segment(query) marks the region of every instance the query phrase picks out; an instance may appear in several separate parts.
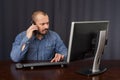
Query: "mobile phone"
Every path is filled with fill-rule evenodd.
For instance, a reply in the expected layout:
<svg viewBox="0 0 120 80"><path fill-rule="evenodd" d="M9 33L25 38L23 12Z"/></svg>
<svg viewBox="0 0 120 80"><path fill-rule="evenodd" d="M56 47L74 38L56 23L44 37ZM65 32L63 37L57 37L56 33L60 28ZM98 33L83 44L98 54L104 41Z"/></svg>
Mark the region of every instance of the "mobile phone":
<svg viewBox="0 0 120 80"><path fill-rule="evenodd" d="M38 32L40 31L37 30L33 31L33 32L35 36L36 36L36 35L40 33ZM36 24L33 20L32 22L31 20L32 24L36 25Z"/></svg>
<svg viewBox="0 0 120 80"><path fill-rule="evenodd" d="M38 34L40 33L38 32L40 31L36 30L33 32L35 36Z"/></svg>

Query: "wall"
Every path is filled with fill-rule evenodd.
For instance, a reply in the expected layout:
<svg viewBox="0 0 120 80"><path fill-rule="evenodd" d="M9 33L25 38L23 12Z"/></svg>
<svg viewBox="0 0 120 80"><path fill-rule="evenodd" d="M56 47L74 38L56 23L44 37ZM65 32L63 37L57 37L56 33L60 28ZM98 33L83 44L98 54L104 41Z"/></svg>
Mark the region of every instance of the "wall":
<svg viewBox="0 0 120 80"><path fill-rule="evenodd" d="M67 46L68 45L69 33L70 29L71 21L75 21L94 20L108 20L110 21L108 41L108 45L106 49L105 50L104 58L107 59L120 59L120 54L119 56L120 48L120 36L119 38L120 30L120 11L119 6L120 0L0 0L0 59L2 60L6 59L4 60L10 59L9 57L12 44L16 35L20 32L27 29L30 25L32 11L40 9L40 10L44 10L49 13L50 19L50 24L51 29L57 32L61 37Z"/></svg>

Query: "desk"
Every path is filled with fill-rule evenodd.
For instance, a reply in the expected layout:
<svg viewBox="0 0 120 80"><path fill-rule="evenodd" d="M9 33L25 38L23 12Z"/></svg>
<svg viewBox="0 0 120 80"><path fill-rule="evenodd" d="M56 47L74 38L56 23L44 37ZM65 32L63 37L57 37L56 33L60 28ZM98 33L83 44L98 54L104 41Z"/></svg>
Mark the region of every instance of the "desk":
<svg viewBox="0 0 120 80"><path fill-rule="evenodd" d="M89 66L91 63L91 61L87 60L82 60L80 61L76 61L72 62L66 67L62 68L57 66L49 67L40 67L33 70L28 69L16 70L15 68L15 64L13 62L9 61L0 61L0 80L120 80L120 60L103 61L102 61L101 65L105 66L109 69L106 72L100 75L96 76L88 77L90 76L85 76L75 73L75 71L76 71L83 68L84 67Z"/></svg>

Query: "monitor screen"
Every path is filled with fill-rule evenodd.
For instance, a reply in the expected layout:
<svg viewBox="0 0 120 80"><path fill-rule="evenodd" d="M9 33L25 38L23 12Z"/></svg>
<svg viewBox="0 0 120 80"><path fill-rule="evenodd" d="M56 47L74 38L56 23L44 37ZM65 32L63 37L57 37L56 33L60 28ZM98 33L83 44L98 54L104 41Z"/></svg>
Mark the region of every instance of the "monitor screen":
<svg viewBox="0 0 120 80"><path fill-rule="evenodd" d="M98 47L98 43L99 39L100 31L105 30L107 34L108 26L108 21L81 21L79 22L72 22L71 26L70 37L69 43L68 54L71 54L70 59L72 61L80 59L86 59L84 58L94 57L95 54ZM107 37L106 38L107 40Z"/></svg>

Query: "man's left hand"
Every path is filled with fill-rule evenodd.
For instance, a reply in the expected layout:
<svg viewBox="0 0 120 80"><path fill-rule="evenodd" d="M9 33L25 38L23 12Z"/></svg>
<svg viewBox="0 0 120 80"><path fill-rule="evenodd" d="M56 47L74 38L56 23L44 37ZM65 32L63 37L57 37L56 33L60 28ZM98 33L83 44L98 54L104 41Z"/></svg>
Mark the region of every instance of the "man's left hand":
<svg viewBox="0 0 120 80"><path fill-rule="evenodd" d="M64 59L64 55L57 53L56 52L55 57L50 61L53 62L58 62Z"/></svg>

